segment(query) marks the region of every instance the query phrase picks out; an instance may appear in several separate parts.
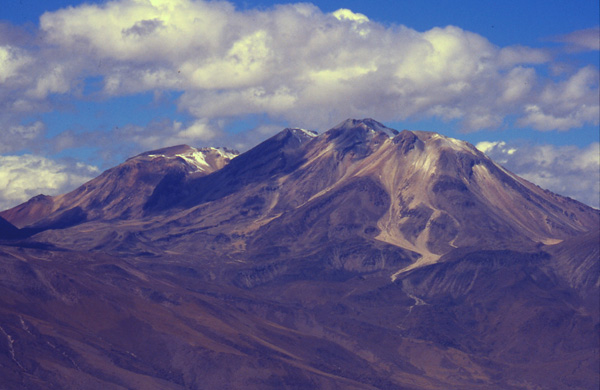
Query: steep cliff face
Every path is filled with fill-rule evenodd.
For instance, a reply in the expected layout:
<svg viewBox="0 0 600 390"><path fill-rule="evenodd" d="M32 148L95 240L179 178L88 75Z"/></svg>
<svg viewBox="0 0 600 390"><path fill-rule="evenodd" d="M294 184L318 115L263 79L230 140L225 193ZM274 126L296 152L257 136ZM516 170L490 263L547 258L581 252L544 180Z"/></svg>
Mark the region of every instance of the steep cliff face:
<svg viewBox="0 0 600 390"><path fill-rule="evenodd" d="M140 154L72 192L58 197L38 197L1 215L33 236L26 240L10 240L0 247L0 370L9 388L97 388L151 388L186 389L219 388L271 389L287 388L358 389L587 389L597 387L600 269L598 263L599 212L573 200L550 193L505 170L468 143L428 132L392 130L372 119L347 120L320 135L301 129L287 129L235 158L226 150L174 147ZM5 231L15 232L16 227L5 224Z"/></svg>

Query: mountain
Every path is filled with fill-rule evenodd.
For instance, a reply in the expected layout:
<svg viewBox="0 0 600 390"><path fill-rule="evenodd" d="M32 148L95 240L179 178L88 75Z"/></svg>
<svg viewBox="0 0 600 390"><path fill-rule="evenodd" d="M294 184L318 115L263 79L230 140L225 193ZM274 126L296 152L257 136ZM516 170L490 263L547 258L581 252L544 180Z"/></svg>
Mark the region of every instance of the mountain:
<svg viewBox="0 0 600 390"><path fill-rule="evenodd" d="M238 157L223 150L174 147L138 155L64 196L35 198L0 215L32 236L0 246L0 368L6 388L173 389L235 388L254 389L597 389L600 320L599 211L542 189L502 168L468 143L434 133L391 129L372 119L349 119L320 135L307 130L288 128Z"/></svg>
<svg viewBox="0 0 600 390"><path fill-rule="evenodd" d="M39 195L25 203L0 214L4 218L18 227L27 226L35 231L67 227L93 220L131 219L141 215L143 206L154 189L159 183L189 176L203 176L220 169L239 153L235 151L215 148L196 149L186 145L180 145L146 152L129 159L124 163L106 171L101 175L68 194L54 197Z"/></svg>

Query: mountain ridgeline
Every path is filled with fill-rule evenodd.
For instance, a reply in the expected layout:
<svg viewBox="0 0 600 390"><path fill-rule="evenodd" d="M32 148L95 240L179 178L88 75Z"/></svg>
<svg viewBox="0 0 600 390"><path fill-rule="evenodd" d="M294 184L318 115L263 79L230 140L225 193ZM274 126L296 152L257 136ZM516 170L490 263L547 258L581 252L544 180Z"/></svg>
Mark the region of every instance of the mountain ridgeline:
<svg viewBox="0 0 600 390"><path fill-rule="evenodd" d="M584 389L597 388L600 271L599 262L599 212L579 202L549 192L509 172L468 143L429 132L390 129L373 119L349 119L320 135L304 129L286 129L245 153L213 148L197 149L182 145L139 154L66 195L40 196L0 214L0 258L4 274L0 288L0 366L7 388L190 389L221 388L268 389Z"/></svg>

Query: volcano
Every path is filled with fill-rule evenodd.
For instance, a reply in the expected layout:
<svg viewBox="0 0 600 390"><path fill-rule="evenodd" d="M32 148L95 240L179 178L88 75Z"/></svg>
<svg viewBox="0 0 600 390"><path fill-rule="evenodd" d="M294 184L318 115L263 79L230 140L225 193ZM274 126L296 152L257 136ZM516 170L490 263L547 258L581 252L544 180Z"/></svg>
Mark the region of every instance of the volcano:
<svg viewBox="0 0 600 390"><path fill-rule="evenodd" d="M504 169L470 144L435 133L391 129L372 119L349 119L322 134L290 127L242 154L225 149L179 146L143 153L106 172L72 192L54 197L40 196L0 214L4 237L0 235L0 369L6 389L217 389L589 389L598 387L600 311L599 212L579 202L551 193Z"/></svg>

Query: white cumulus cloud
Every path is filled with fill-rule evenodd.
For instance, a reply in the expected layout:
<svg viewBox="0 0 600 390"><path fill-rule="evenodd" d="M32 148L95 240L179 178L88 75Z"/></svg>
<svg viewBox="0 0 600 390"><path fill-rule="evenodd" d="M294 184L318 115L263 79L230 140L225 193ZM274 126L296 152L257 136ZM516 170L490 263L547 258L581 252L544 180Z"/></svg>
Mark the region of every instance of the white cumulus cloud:
<svg viewBox="0 0 600 390"><path fill-rule="evenodd" d="M600 208L600 144L596 142L584 148L572 146L536 145L520 145L512 144L502 141L484 142L477 143L476 147L497 162L518 175L544 188L559 194L571 197L596 208Z"/></svg>
<svg viewBox="0 0 600 390"><path fill-rule="evenodd" d="M598 70L590 66L583 68L566 80L559 83L547 85L542 91L535 103L525 105L525 115L519 121L522 126L530 126L539 130L567 130L583 126L586 122L598 125L600 118L600 105L598 85Z"/></svg>
<svg viewBox="0 0 600 390"><path fill-rule="evenodd" d="M458 122L466 132L509 125L530 126L540 130L565 130L598 123L598 70L591 66L575 69L569 74L554 77L543 69L552 66L551 51L518 46L498 47L482 36L454 26L438 27L422 32L400 25L385 26L349 9L326 13L310 3L277 5L263 10L238 10L229 2L194 0L115 0L98 4L82 4L41 15L38 35L26 44L7 35L0 48L0 104L0 122L12 126L21 125L31 114L54 109L52 96L80 97L88 77L102 80L101 94L105 99L151 92L174 91L182 94L177 102L179 110L190 116L189 123L183 124L179 138L215 139L224 134L215 123L222 120L237 120L249 115L264 115L276 123L286 122L294 126L323 129L347 117L374 117L385 122L432 117ZM583 32L564 38L587 45L589 33ZM173 126L165 126L169 138L175 130ZM154 137L154 128L146 129Z"/></svg>

